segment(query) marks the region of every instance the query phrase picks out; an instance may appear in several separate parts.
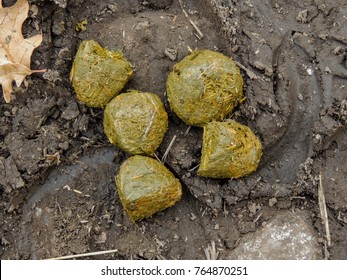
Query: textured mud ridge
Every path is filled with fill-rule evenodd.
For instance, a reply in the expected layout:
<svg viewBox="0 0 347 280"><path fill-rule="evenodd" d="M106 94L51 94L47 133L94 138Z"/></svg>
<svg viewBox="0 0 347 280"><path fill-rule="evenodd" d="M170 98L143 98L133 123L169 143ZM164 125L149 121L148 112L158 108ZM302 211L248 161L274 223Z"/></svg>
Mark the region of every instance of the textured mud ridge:
<svg viewBox="0 0 347 280"><path fill-rule="evenodd" d="M18 89L10 105L0 101L0 255L1 259L41 259L101 250L118 249L116 253L98 258L137 259L205 259L214 241L219 258L233 258L256 239L269 234L268 225L276 225L276 230L280 228L286 215L298 223L309 238L309 255L303 253L300 246L289 252L287 258L317 258L346 259L347 215L346 167L347 73L346 1L257 1L223 1L219 0L191 1L186 0L184 8L203 34L202 39L184 14L178 1L126 1L120 0L95 1L89 0L67 1L67 5L56 5L57 1L30 1L33 8L23 30L28 36L37 33L35 26L39 26L44 36L44 41L34 54L32 69L50 69L46 74L34 74L28 80L28 87ZM110 145L103 131L103 110L89 108L78 102L69 81L69 73L73 59L80 42L86 39L94 39L104 47L122 50L126 58L134 64L134 76L126 88L153 92L160 96L169 115L169 129L156 155L162 157L175 135L176 139L164 163L181 181L184 191L182 200L173 207L135 224L125 214L115 189L114 178L121 163L128 157L125 153ZM188 127L169 109L165 91L166 78L173 65L189 53L189 49L204 49L217 50L232 57L259 78L252 79L243 71L246 101L238 106L231 118L249 126L261 139L264 149L264 154L257 172L247 177L236 180L216 180L200 178L196 173L201 154L202 128ZM325 190L332 240L328 256L324 251L325 230L321 222L318 205L317 190L319 173ZM275 258L270 245L265 243L261 246L264 258ZM84 20L88 21L86 32L75 32L75 24ZM296 236L290 236L293 246L299 242ZM15 1L3 1L3 5L12 5Z"/></svg>

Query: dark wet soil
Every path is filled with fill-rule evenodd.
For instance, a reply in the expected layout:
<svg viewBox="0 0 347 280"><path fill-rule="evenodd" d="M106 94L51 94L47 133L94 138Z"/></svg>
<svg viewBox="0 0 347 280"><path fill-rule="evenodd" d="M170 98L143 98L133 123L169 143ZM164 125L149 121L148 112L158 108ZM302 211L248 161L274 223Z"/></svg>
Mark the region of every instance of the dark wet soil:
<svg viewBox="0 0 347 280"><path fill-rule="evenodd" d="M32 0L30 13L22 32L27 36L41 31L45 40L33 54L32 69L49 69L45 74L34 74L28 78L26 87L17 88L10 104L0 103L0 259L41 259L102 250L119 249L116 253L93 258L142 259L206 259L205 248L214 241L221 256L229 255L242 235L255 231L282 210L299 208L309 212L321 244L323 255L332 259L347 259L347 170L345 162L347 157L347 4L345 0L331 1L312 0L301 1L219 0L183 0L184 9L202 32L203 37L195 30L182 10L179 1L93 0L60 1ZM163 156L172 139L176 137L165 163L180 179L184 187L183 199L173 207L135 224L131 222L123 210L115 188L114 178L120 165L129 155L110 145L102 130L103 110L89 108L77 101L69 80L69 71L79 43L85 39L93 39L109 49L119 49L134 64L134 77L126 87L156 93L161 97L169 114L169 129L157 153L159 159ZM170 111L165 94L166 78L172 66L192 50L205 48L219 51L235 59L255 75L253 79L243 70L246 100L237 109L231 118L250 126L261 139L264 149L263 157L257 172L245 178L236 180L216 180L201 178L196 173L201 153L202 128L189 128ZM332 242L325 252L325 230L321 222L317 191L320 173L326 197ZM76 23L88 20L85 32L75 30ZM4 0L3 5L11 5L16 1Z"/></svg>

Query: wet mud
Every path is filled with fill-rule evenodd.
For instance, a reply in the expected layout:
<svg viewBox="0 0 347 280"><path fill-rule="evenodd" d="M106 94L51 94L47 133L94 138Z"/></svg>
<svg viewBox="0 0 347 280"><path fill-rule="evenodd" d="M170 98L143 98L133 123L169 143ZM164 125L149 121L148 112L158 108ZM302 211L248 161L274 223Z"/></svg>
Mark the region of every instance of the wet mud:
<svg viewBox="0 0 347 280"><path fill-rule="evenodd" d="M305 211L305 223L314 228L320 252L319 258L347 259L347 171L345 163L346 156L347 84L347 4L343 1L259 1L185 0L183 8L178 1L110 1L94 1L90 0L62 1L32 0L29 17L22 30L26 37L41 31L45 39L33 56L31 69L49 69L45 74L34 74L28 78L26 87L17 88L11 104L0 103L0 259L43 259L103 250L118 249L114 254L91 257L97 259L206 259L213 242L220 258L231 258L240 241L257 232L283 212L299 210ZM161 159L171 145L165 164L181 181L184 191L182 200L174 206L136 224L131 221L122 208L115 186L114 178L121 163L129 156L110 144L103 131L103 110L89 108L78 102L69 80L69 72L79 44L84 39L93 39L106 48L121 50L134 67L134 76L125 88L153 92L160 96L169 115L169 128L156 154ZM206 179L196 175L201 156L202 128L188 127L170 110L166 95L166 78L173 65L195 49L208 49L220 51L244 66L243 71L245 101L238 106L230 118L249 126L260 137L264 150L259 169L251 175L240 179L229 180ZM332 245L328 247L318 204L319 175L321 176L326 198ZM86 31L76 31L75 25L87 19ZM203 36L192 26L189 19L195 22ZM4 0L3 5L11 5L16 1Z"/></svg>

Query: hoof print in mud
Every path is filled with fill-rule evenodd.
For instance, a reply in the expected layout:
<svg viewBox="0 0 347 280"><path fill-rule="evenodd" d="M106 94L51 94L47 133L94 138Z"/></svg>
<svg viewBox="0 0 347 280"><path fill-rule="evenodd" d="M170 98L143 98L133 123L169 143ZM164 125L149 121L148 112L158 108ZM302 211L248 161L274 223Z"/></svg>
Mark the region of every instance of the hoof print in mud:
<svg viewBox="0 0 347 280"><path fill-rule="evenodd" d="M257 169L262 153L262 147L260 141L251 129L234 121L229 121L225 122L211 122L204 127L203 142L201 162L198 172L199 176L214 178L239 178L250 174Z"/></svg>
<svg viewBox="0 0 347 280"><path fill-rule="evenodd" d="M70 74L70 79L72 83L78 99L90 107L104 108L109 101L115 96L118 95L125 85L131 78L133 72L131 64L126 60L120 52L116 51L110 51L101 47L98 43L92 40L82 41L77 52Z"/></svg>
<svg viewBox="0 0 347 280"><path fill-rule="evenodd" d="M136 155L136 156L131 157L122 164L116 179L117 189L123 206L133 221L137 221L151 216L156 213L174 205L182 197L182 188L178 179L162 164L158 161L148 157Z"/></svg>
<svg viewBox="0 0 347 280"><path fill-rule="evenodd" d="M153 155L160 144L168 127L168 117L163 104L158 96L152 93L135 91L131 91L119 95L110 101L107 105L104 112L104 130L111 143L119 147L130 154L138 154Z"/></svg>
<svg viewBox="0 0 347 280"><path fill-rule="evenodd" d="M192 53L176 64L167 79L167 93L171 108L187 125L202 126L211 121L220 121L227 117L238 104L243 100L243 80L239 69L233 60L220 53L209 50L200 50Z"/></svg>
<svg viewBox="0 0 347 280"><path fill-rule="evenodd" d="M301 259L311 252L310 258L347 259L347 171L345 161L347 157L346 122L347 72L346 67L347 0L307 1L292 1L156 0L100 1L90 0L60 1L24 0L4 0L0 5L0 11L12 22L25 14L24 26L0 19L1 50L6 54L8 43L18 34L28 39L42 33L42 44L25 57L31 69L48 69L45 74L36 73L25 78L25 86L8 85L13 87L10 104L0 103L0 259L44 259L100 252L116 249L117 253L84 256L89 259L205 259L213 246L218 259L245 258L256 255L262 258L282 258ZM179 110L192 103L190 90L179 91L177 109L167 99L167 79L173 69L181 69L176 65L200 52L188 50L214 50L234 59L241 66L244 85L237 99L240 103L225 116L250 127L261 141L263 154L255 172L236 180L204 177L202 169L207 167L204 159L203 127L211 121L198 121L188 130ZM172 174L168 175L176 186L172 191L161 193L142 188L152 196L146 203L129 200L123 205L115 185L115 178L123 162L132 155L110 144L103 129L104 110L111 100L130 89L155 93L164 104L169 117L167 130L158 148L154 152L181 183L185 195L172 207L153 215L157 209L167 207L168 199L158 206L157 198L165 194L179 198L181 189ZM224 104L223 97L211 96L210 83L214 78L208 78L216 64L196 68L195 82L201 83L203 104L197 109L206 112L208 120ZM141 128L136 130L148 145L155 114L147 114ZM323 222L318 203L317 186L321 183L324 192L328 219ZM82 57L76 51L87 39L100 43ZM228 139L223 146L213 145L224 158L236 151ZM158 170L144 174L141 166L128 177L136 179L157 174ZM209 169L218 168L218 175L232 164L225 159L222 166L207 161ZM26 50L15 44L7 51L16 59L23 57L16 50ZM76 22L89 22L85 32L76 32ZM29 11L18 12L14 7L26 2L30 4ZM111 81L122 77L123 84L115 91ZM124 77L109 70L121 64ZM122 50L123 56L113 60L112 50ZM71 87L69 76L73 57L76 57L71 77L75 91ZM187 86L191 81L178 83L176 77L173 86ZM331 247L327 238L326 224L330 227ZM84 102L92 108L76 103L77 97ZM162 166L158 160L144 158ZM281 245L280 234L286 246L288 250ZM133 213L135 224L127 213ZM0 86L0 93L4 93L4 86Z"/></svg>

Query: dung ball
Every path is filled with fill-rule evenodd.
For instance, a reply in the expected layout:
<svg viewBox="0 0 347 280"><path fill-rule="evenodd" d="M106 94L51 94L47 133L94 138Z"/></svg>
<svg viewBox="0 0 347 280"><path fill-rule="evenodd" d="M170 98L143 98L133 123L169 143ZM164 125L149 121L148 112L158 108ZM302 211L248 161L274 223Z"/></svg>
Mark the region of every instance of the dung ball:
<svg viewBox="0 0 347 280"><path fill-rule="evenodd" d="M161 143L168 127L168 117L161 99L154 93L135 91L136 90L118 95L107 104L104 113L104 131L112 144L131 154L136 154L153 155Z"/></svg>
<svg viewBox="0 0 347 280"><path fill-rule="evenodd" d="M101 47L98 43L92 40L86 40L81 43L74 60L70 74L70 78L78 99L86 105L91 107L104 108L109 101L114 97L119 94L129 80L131 79L133 72L130 62L125 59L121 52L115 51L111 51Z"/></svg>
<svg viewBox="0 0 347 280"><path fill-rule="evenodd" d="M166 85L168 98L171 108L186 124L196 126L202 126L211 121L220 121L230 114L237 104L243 100L243 81L242 76L238 67L232 59L220 53L209 50L199 50L191 53L175 65L168 76Z"/></svg>
<svg viewBox="0 0 347 280"><path fill-rule="evenodd" d="M137 221L151 216L156 213L174 205L182 197L182 187L178 179L161 163L153 158L138 155L128 158L121 166L119 172L116 177L116 184L118 193L123 206L126 211L133 221Z"/></svg>
<svg viewBox="0 0 347 280"><path fill-rule="evenodd" d="M262 147L260 141L250 128L246 126L231 120L226 122L212 122L204 126L202 150L201 163L198 170L198 175L205 177L216 178L239 178L250 174L257 169L262 153Z"/></svg>

